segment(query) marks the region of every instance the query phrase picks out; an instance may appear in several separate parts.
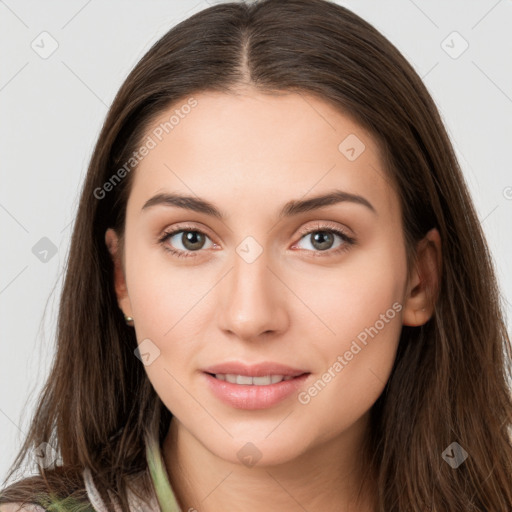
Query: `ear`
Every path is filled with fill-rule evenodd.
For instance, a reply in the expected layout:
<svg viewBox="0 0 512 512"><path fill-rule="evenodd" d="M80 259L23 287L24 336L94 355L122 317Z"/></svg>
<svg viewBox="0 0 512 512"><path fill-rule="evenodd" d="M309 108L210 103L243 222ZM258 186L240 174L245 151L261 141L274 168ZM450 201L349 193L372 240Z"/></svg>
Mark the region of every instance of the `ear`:
<svg viewBox="0 0 512 512"><path fill-rule="evenodd" d="M110 228L105 231L105 242L113 260L114 268L114 285L118 301L118 304L120 308L126 316L132 316L131 306L128 294L122 261L119 249L119 239L117 234L114 229Z"/></svg>
<svg viewBox="0 0 512 512"><path fill-rule="evenodd" d="M437 300L441 278L442 266L441 239L437 229L433 227L417 245L417 263L410 273L408 281L402 318L403 325L414 326L419 326L425 324L431 317L434 311L434 307Z"/></svg>

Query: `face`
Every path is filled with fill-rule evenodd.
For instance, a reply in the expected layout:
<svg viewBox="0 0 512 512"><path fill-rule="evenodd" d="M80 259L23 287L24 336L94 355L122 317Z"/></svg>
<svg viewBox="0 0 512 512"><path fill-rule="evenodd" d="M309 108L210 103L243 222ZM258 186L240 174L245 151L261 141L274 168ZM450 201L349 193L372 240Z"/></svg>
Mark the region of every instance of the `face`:
<svg viewBox="0 0 512 512"><path fill-rule="evenodd" d="M127 206L123 272L116 275L119 303L125 314L134 317L135 330L150 381L181 429L216 456L239 464L247 454L269 464L289 461L326 442L334 442L360 426L384 388L391 371L405 314L422 324L426 319L410 313L406 259L399 199L386 176L375 140L364 129L323 101L305 94L267 95L249 90L237 95L208 92L194 95L195 107L183 108L187 99L160 115L146 133L155 143L137 167ZM115 256L115 234L110 229L105 238ZM177 110L172 129L161 128ZM178 202L176 195L192 197Z"/></svg>

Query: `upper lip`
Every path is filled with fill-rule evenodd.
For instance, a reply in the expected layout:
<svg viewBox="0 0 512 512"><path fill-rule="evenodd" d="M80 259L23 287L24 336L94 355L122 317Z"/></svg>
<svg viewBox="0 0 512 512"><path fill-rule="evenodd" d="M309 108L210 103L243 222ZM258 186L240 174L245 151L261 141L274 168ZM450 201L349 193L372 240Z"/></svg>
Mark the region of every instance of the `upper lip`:
<svg viewBox="0 0 512 512"><path fill-rule="evenodd" d="M274 375L290 376L295 377L309 372L274 362L263 362L250 365L235 361L231 361L211 366L203 369L204 372L214 374L231 374L255 377Z"/></svg>

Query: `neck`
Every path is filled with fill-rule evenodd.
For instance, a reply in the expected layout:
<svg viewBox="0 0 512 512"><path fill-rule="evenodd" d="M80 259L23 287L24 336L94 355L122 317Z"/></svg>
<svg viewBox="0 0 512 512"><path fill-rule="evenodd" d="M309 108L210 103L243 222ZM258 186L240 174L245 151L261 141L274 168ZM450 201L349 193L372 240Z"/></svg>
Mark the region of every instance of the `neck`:
<svg viewBox="0 0 512 512"><path fill-rule="evenodd" d="M337 439L327 441L298 455L295 459L273 466L255 466L249 467L224 460L210 451L193 436L176 418L172 419L163 447L163 455L170 482L182 510L208 512L239 509L249 512L265 510L269 512L286 511L322 510L326 512L372 512L376 510L373 487L365 477L361 454L363 442L361 423L366 423L369 417L365 416L359 422Z"/></svg>

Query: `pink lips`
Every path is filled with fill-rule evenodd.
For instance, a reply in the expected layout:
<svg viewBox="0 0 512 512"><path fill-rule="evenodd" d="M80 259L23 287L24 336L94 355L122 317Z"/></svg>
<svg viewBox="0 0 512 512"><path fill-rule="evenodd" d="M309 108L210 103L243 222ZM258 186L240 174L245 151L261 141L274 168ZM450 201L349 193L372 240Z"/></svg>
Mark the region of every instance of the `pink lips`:
<svg viewBox="0 0 512 512"><path fill-rule="evenodd" d="M255 377L269 375L298 376L304 373L309 373L305 370L301 370L277 363L269 362L265 362L257 364L249 365L234 361L219 364L203 369L204 372L215 374L233 374L250 376Z"/></svg>
<svg viewBox="0 0 512 512"><path fill-rule="evenodd" d="M206 368L203 371L208 384L214 395L225 403L233 407L241 409L264 409L277 404L299 389L310 374L309 372L272 362L266 362L253 365L247 365L237 362L227 362ZM245 376L258 377L273 375L280 375L293 378L288 380L266 385L238 384L216 379L214 374L232 374Z"/></svg>

